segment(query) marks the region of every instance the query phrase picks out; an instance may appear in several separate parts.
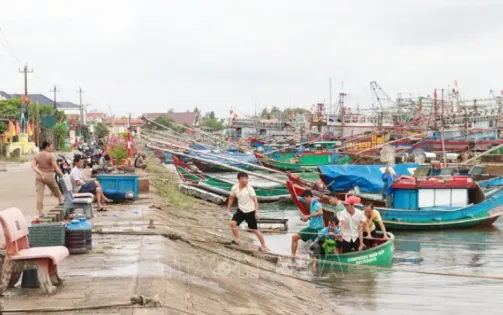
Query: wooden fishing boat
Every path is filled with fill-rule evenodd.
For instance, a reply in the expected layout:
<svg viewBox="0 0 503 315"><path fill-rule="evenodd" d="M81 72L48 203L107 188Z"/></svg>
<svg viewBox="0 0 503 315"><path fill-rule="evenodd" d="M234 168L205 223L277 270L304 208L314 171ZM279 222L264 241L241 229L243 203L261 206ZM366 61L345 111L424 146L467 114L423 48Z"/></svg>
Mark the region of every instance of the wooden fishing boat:
<svg viewBox="0 0 503 315"><path fill-rule="evenodd" d="M217 176L205 174L197 170L191 168L174 156L173 161L177 171L180 176L185 183L195 187L199 188L224 196L229 196L232 186L237 183L224 179L215 177ZM275 184L267 187L254 185L253 187L257 195L258 202L272 202L291 199L287 188L283 185Z"/></svg>
<svg viewBox="0 0 503 315"><path fill-rule="evenodd" d="M375 245L375 246L361 251L342 254L333 254L321 256L317 259L317 264L318 268L340 268L341 266L356 265L363 265L385 267L390 267L393 261L394 245L395 236L391 233L387 233L389 240L379 239L379 233L377 239L373 240Z"/></svg>
<svg viewBox="0 0 503 315"><path fill-rule="evenodd" d="M402 230L417 230L459 228L471 228L481 226L491 226L503 212L503 187L499 186L484 192L479 185L470 178L465 176L458 176L451 179L431 178L424 180L419 180L413 177L401 178L393 184L393 208L376 207L380 214L387 229ZM288 181L287 186L295 202L298 196L304 189ZM327 204L327 196L320 196L320 200L324 205L324 212L334 208ZM302 203L296 202L299 209L304 214L308 213ZM362 209L362 204L356 207Z"/></svg>
<svg viewBox="0 0 503 315"><path fill-rule="evenodd" d="M196 157L201 157L207 160L213 160L219 163L236 167L246 170L251 170L255 168L249 164L256 164L258 165L256 160L253 155L234 152L223 153L221 152L210 152L213 154L217 154L237 161L230 161L226 159L219 159L219 158L192 151L188 151L187 153ZM230 172L229 168L220 165L207 162L196 159L192 159L188 158L197 168L203 172L215 173L220 172ZM240 163L240 161L243 162L245 163Z"/></svg>
<svg viewBox="0 0 503 315"><path fill-rule="evenodd" d="M287 172L301 172L305 169L315 169L319 166L324 165L334 165L347 164L352 160L349 157L337 154L313 154L301 155L298 157L287 162L281 162L267 157L255 151L255 156L260 163L265 167Z"/></svg>

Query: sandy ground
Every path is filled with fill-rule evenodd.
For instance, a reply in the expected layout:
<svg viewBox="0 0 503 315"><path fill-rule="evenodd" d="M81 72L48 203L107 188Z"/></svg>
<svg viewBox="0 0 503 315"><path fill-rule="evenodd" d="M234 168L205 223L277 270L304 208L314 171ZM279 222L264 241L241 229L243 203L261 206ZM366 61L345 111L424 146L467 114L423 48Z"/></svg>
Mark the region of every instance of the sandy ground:
<svg viewBox="0 0 503 315"><path fill-rule="evenodd" d="M154 193L144 195L132 204L112 207L108 212L100 213L92 220L95 230L103 234L93 233L93 249L89 254L69 256L59 267L59 273L65 281L54 296L42 296L37 289L21 289L19 284L5 293L3 299L5 309L70 308L122 303L128 303L132 295L158 296L163 308L116 308L99 310L58 312L58 314L309 314L337 314L338 310L321 297L313 284L282 276L277 265L255 256L247 255L221 245L231 239L223 209L192 198L181 207L171 204ZM7 173L0 173L2 185L0 196L0 207L17 206L29 217L36 215L35 204L34 176L28 164L18 165L9 165ZM46 193L46 210L56 204L56 199ZM150 219L154 219L155 229L146 228ZM249 242L245 246L252 246L246 234L242 240ZM150 233L159 235L138 235L138 233Z"/></svg>

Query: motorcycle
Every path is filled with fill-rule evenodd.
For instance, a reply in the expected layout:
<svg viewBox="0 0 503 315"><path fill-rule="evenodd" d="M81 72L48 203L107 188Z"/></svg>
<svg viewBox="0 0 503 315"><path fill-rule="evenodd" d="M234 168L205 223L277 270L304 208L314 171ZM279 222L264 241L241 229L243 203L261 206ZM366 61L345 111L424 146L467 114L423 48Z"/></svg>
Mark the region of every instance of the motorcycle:
<svg viewBox="0 0 503 315"><path fill-rule="evenodd" d="M59 154L56 159L58 167L59 167L63 174L70 174L72 166L71 162L68 160L66 156ZM62 188L58 174L55 174L55 180L62 194L63 193L64 193Z"/></svg>

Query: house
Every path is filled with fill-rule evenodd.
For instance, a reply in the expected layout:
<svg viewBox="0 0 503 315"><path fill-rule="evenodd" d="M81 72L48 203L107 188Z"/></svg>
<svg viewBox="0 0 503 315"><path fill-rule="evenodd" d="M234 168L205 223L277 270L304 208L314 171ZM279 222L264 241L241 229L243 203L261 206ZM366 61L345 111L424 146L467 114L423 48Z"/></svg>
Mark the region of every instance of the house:
<svg viewBox="0 0 503 315"><path fill-rule="evenodd" d="M144 113L143 116L144 117L150 120L154 120L161 116L167 116L172 119L175 123L181 125L194 126L198 126L199 114L198 112L168 112L166 113Z"/></svg>
<svg viewBox="0 0 503 315"><path fill-rule="evenodd" d="M279 135L284 135L289 134L282 132L286 124L277 120L253 119L233 119L230 126L233 138L243 138L245 139L251 136L259 137L263 137Z"/></svg>
<svg viewBox="0 0 503 315"><path fill-rule="evenodd" d="M57 110L62 111L67 115L78 115L80 118L80 106L71 102L62 101L64 102L57 102L56 106ZM28 94L27 96L31 103L37 103L41 106L54 106L54 101L48 97L44 95L40 94ZM22 98L24 94L10 94L0 91L0 100L7 100L15 98ZM84 125L87 121L86 114L84 110Z"/></svg>
<svg viewBox="0 0 503 315"><path fill-rule="evenodd" d="M31 103L37 103L42 106L54 106L54 101L47 97L41 94L28 94L27 96ZM9 94L2 91L0 91L0 100L7 100L17 98L21 98L25 95L23 94Z"/></svg>
<svg viewBox="0 0 503 315"><path fill-rule="evenodd" d="M141 128L145 122L140 118L132 118L130 119L122 117L124 118L110 118L105 121L105 123L111 135L116 135L122 133L126 133L129 123L131 124L132 132L134 132L136 136L141 136Z"/></svg>
<svg viewBox="0 0 503 315"><path fill-rule="evenodd" d="M104 123L107 119L107 114L102 112L92 111L87 113L87 121L92 124L95 123Z"/></svg>
<svg viewBox="0 0 503 315"><path fill-rule="evenodd" d="M70 115L76 115L80 117L81 111L81 110L80 106L71 102L63 101L65 102L57 102L57 108L59 111L63 111L67 116ZM85 110L83 110L83 120L84 124L87 124L87 114Z"/></svg>

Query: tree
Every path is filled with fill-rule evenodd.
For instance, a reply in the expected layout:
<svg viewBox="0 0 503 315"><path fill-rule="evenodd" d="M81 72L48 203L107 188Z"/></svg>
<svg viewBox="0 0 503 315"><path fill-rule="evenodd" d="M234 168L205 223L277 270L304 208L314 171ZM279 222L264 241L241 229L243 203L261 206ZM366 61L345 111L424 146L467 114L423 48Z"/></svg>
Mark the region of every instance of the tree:
<svg viewBox="0 0 503 315"><path fill-rule="evenodd" d="M53 129L54 135L56 137L57 141L57 147L58 149L62 149L64 146L66 137L67 129L64 123L59 123L55 125Z"/></svg>
<svg viewBox="0 0 503 315"><path fill-rule="evenodd" d="M174 125L174 120L170 117L166 115L164 115L156 118L154 121L159 124L163 126L167 127L176 131L180 131L178 130L181 129ZM159 126L155 126L156 129L160 129L161 130L166 129Z"/></svg>
<svg viewBox="0 0 503 315"><path fill-rule="evenodd" d="M220 130L225 129L225 127L222 121L223 120L211 119L203 119L201 124L206 127L210 128L214 130Z"/></svg>
<svg viewBox="0 0 503 315"><path fill-rule="evenodd" d="M106 125L102 122L98 122L94 128L94 132L97 138L99 139L108 137L109 133L109 131Z"/></svg>
<svg viewBox="0 0 503 315"><path fill-rule="evenodd" d="M212 112L208 112L204 115L203 119L207 119L214 120L216 119L216 116L214 111L210 111Z"/></svg>
<svg viewBox="0 0 503 315"><path fill-rule="evenodd" d="M200 109L196 106L195 105L193 112L194 112L198 114L202 113L201 112Z"/></svg>

